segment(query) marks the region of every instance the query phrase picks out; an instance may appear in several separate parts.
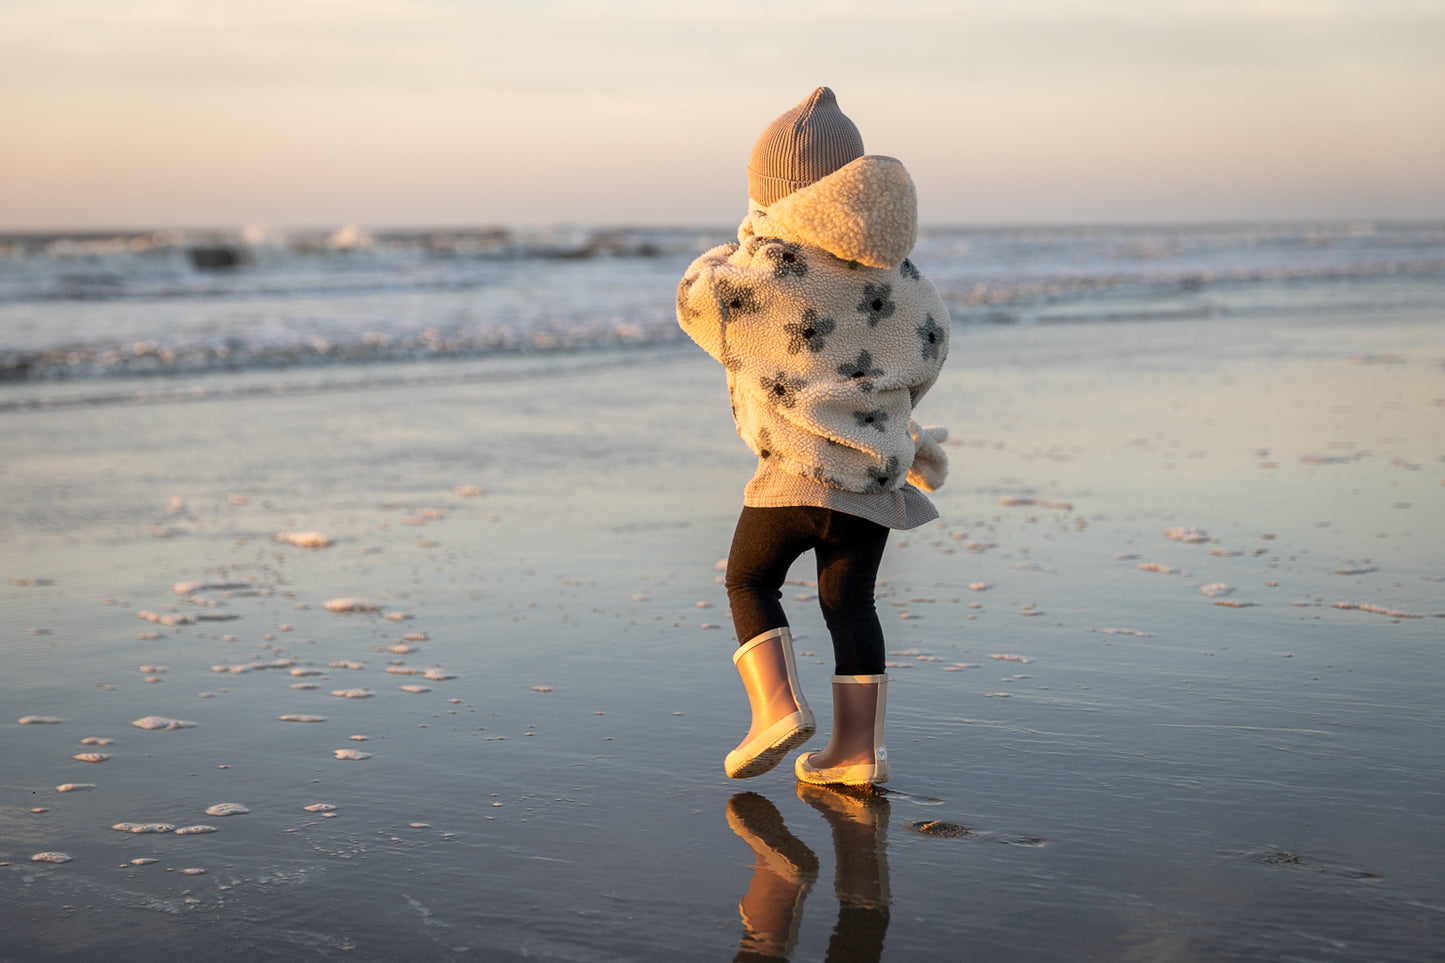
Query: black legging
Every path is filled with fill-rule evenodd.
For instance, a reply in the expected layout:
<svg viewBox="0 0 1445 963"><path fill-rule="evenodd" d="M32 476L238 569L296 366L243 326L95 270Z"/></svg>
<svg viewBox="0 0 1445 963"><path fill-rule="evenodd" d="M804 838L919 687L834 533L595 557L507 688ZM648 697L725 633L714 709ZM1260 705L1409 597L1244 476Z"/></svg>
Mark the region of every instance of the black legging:
<svg viewBox="0 0 1445 963"><path fill-rule="evenodd" d="M824 508L799 506L772 508L744 507L738 521L727 564L726 585L740 645L769 630L789 625L781 605L781 587L793 562L806 551L813 550L816 555L820 604L833 644L837 675L879 674L884 671L885 641L873 601L876 578L889 533L887 528L857 516Z"/></svg>

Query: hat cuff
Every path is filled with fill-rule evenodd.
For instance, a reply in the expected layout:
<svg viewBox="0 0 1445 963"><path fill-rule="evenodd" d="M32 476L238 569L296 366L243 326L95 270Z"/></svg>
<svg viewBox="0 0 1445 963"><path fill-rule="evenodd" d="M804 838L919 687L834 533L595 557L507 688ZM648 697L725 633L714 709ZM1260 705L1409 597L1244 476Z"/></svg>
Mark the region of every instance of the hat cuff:
<svg viewBox="0 0 1445 963"><path fill-rule="evenodd" d="M769 206L775 202L809 184L814 181L796 181L763 174L750 168L748 172L749 198L764 206Z"/></svg>

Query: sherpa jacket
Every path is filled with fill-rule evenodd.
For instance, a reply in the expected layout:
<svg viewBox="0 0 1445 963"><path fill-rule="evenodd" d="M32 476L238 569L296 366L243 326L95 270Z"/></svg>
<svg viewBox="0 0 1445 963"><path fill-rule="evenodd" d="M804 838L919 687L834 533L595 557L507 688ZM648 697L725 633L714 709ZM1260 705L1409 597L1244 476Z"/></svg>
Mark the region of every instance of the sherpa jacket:
<svg viewBox="0 0 1445 963"><path fill-rule="evenodd" d="M916 194L911 180L900 161L870 154L748 216L739 227L738 243L715 247L691 263L677 290L677 316L682 329L725 367L734 417L740 436L765 463L833 488L857 492L890 492L909 481L930 492L942 483L947 470L942 428L922 429L911 422L912 410L935 381L948 352L950 316L934 287L907 258L916 238Z"/></svg>

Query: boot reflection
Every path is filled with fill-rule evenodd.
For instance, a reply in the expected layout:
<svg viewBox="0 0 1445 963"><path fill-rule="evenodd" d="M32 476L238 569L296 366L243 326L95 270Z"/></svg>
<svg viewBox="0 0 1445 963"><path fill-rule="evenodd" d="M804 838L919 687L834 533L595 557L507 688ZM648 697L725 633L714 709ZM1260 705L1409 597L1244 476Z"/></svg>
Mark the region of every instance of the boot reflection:
<svg viewBox="0 0 1445 963"><path fill-rule="evenodd" d="M745 930L735 960L788 959L796 943L804 900L817 876L818 861L814 853L787 829L781 815L772 802L756 792L735 794L728 802L727 819L732 830L752 848L756 856L752 880L738 907Z"/></svg>
<svg viewBox="0 0 1445 963"><path fill-rule="evenodd" d="M830 961L877 961L881 956L889 920L890 889L886 850L886 831L890 808L887 799L870 786L812 785L800 782L796 786L797 796L820 812L831 827L836 860L835 891L840 903L839 917L830 939L827 957Z"/></svg>

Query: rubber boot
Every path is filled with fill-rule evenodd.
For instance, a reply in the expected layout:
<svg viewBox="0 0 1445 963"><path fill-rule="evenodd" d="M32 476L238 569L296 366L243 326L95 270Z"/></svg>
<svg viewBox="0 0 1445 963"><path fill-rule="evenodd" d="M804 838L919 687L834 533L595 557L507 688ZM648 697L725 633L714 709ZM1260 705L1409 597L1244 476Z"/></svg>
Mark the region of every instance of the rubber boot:
<svg viewBox="0 0 1445 963"><path fill-rule="evenodd" d="M795 774L800 781L813 784L861 785L883 783L889 778L890 772L884 737L886 706L887 674L872 675L832 676L834 726L827 749L810 751L798 757L795 764Z"/></svg>
<svg viewBox="0 0 1445 963"><path fill-rule="evenodd" d="M790 629L785 626L761 634L736 650L732 658L747 691L752 713L751 726L743 742L725 756L725 771L730 778L751 778L773 769L788 751L802 744L815 732L815 721L798 684Z"/></svg>

